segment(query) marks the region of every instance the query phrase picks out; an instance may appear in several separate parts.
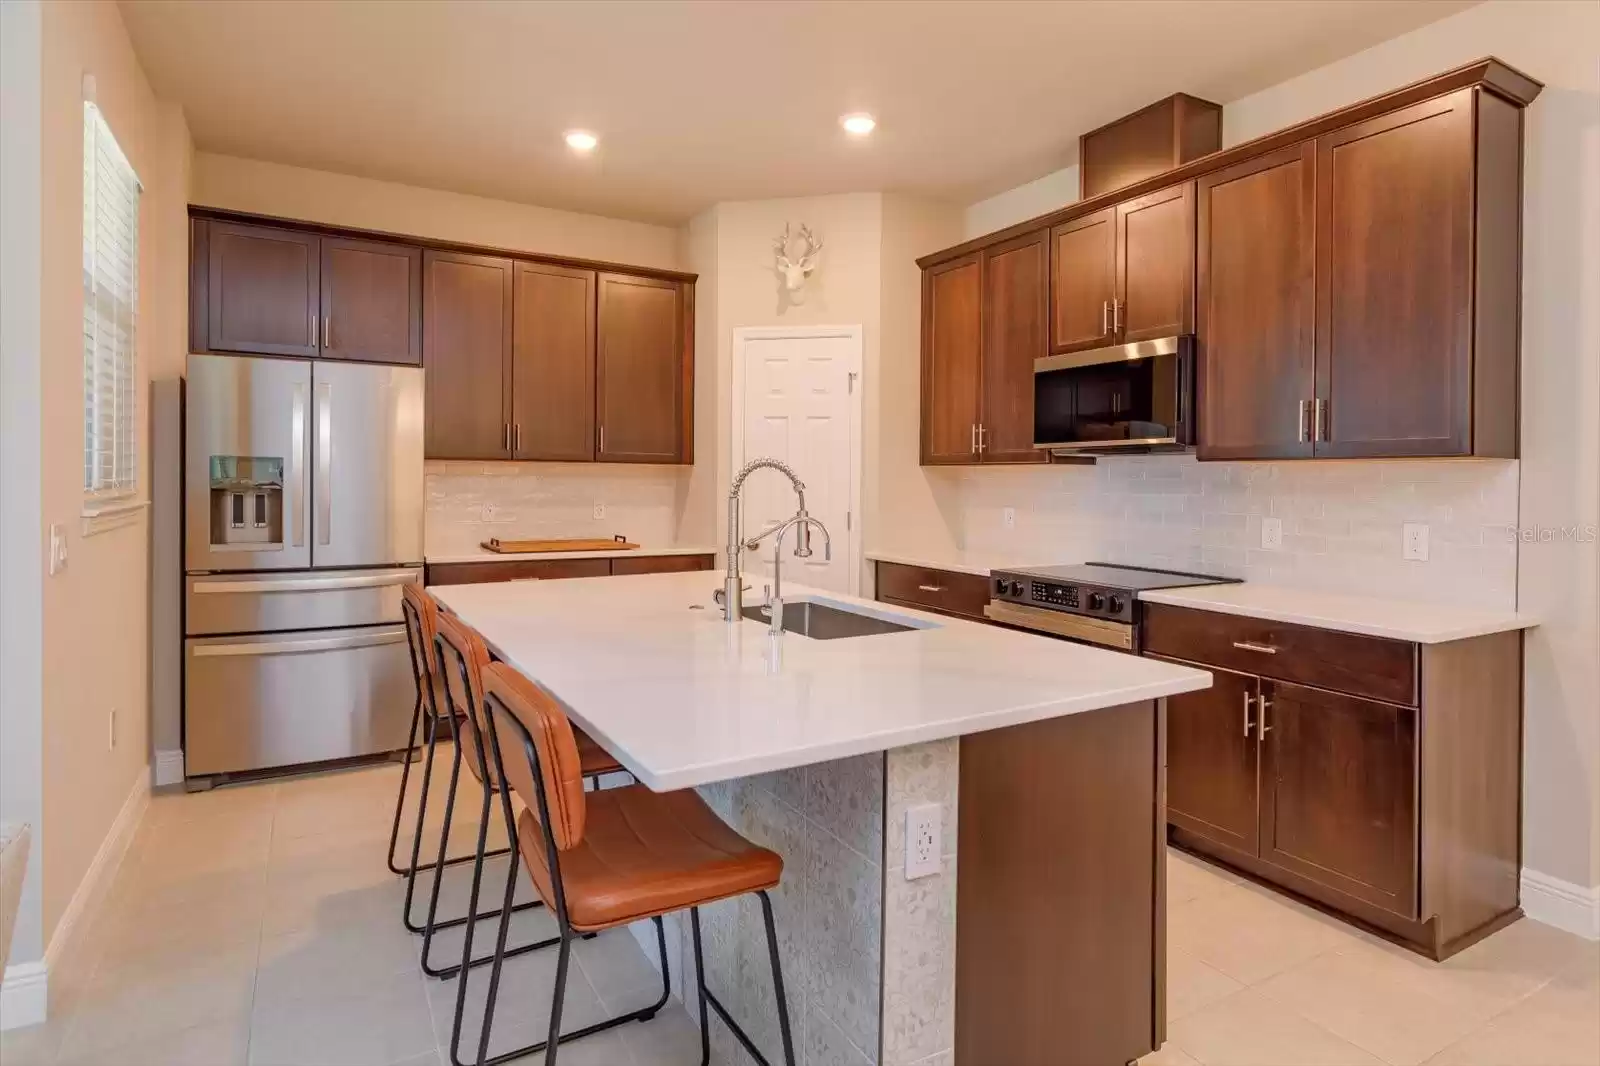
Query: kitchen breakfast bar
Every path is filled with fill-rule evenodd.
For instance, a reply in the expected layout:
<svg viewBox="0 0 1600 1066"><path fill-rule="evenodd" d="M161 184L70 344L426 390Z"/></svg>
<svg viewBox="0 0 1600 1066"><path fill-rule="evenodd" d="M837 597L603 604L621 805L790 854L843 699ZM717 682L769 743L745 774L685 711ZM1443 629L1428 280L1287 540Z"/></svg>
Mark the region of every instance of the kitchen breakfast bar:
<svg viewBox="0 0 1600 1066"><path fill-rule="evenodd" d="M692 788L737 832L784 857L782 881L772 895L798 1062L882 1066L1113 1066L1145 1055L1164 1040L1164 699L1211 685L1206 672L1050 638L803 588L785 589L787 632L775 637L761 618L727 623L713 597L715 574L682 573L434 587L440 603L482 633L493 654L534 681L640 782L656 792ZM706 981L771 1063L783 1062L761 907L749 896L705 909L703 924ZM669 929L668 958L675 991L694 987L686 923ZM908 861L907 812L922 826L936 813L940 838L930 857L919 847ZM713 1062L752 1061L713 1015ZM657 942L652 929L640 939L653 959Z"/></svg>

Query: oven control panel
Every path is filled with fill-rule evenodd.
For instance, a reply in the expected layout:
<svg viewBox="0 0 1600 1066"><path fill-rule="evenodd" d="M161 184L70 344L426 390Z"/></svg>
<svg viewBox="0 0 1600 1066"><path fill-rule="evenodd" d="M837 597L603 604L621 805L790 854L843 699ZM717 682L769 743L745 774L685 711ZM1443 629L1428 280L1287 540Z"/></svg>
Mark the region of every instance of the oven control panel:
<svg viewBox="0 0 1600 1066"><path fill-rule="evenodd" d="M1046 609L1129 623L1134 621L1134 594L1125 590L1099 586L1034 579L1022 574L994 572L991 579L991 598Z"/></svg>

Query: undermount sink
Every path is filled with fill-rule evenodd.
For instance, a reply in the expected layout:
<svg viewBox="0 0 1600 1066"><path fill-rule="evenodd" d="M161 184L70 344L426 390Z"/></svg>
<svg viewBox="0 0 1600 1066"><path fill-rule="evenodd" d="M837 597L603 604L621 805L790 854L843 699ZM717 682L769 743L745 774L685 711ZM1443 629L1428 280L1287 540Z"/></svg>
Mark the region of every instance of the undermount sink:
<svg viewBox="0 0 1600 1066"><path fill-rule="evenodd" d="M918 627L806 600L785 602L783 613L783 630L815 639L825 640L909 631ZM743 608L742 614L744 618L770 626L770 615L767 608L758 605Z"/></svg>

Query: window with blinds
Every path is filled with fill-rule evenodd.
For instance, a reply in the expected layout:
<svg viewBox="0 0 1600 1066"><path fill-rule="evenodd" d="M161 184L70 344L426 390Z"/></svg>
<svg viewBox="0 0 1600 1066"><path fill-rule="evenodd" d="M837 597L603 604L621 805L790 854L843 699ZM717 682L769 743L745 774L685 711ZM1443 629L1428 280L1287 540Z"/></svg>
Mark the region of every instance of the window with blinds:
<svg viewBox="0 0 1600 1066"><path fill-rule="evenodd" d="M89 502L132 496L137 492L135 342L137 306L138 242L140 183L99 109L91 102L84 103L83 317L84 333L84 491Z"/></svg>

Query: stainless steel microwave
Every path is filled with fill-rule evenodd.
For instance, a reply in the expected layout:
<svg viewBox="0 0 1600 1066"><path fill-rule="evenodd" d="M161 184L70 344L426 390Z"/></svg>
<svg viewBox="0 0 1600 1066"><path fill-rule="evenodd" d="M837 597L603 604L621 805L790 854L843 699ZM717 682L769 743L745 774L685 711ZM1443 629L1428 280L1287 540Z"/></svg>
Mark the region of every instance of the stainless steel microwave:
<svg viewBox="0 0 1600 1066"><path fill-rule="evenodd" d="M1037 358L1034 363L1034 447L1059 453L1086 454L1180 449L1194 443L1194 372L1193 337L1184 335Z"/></svg>

